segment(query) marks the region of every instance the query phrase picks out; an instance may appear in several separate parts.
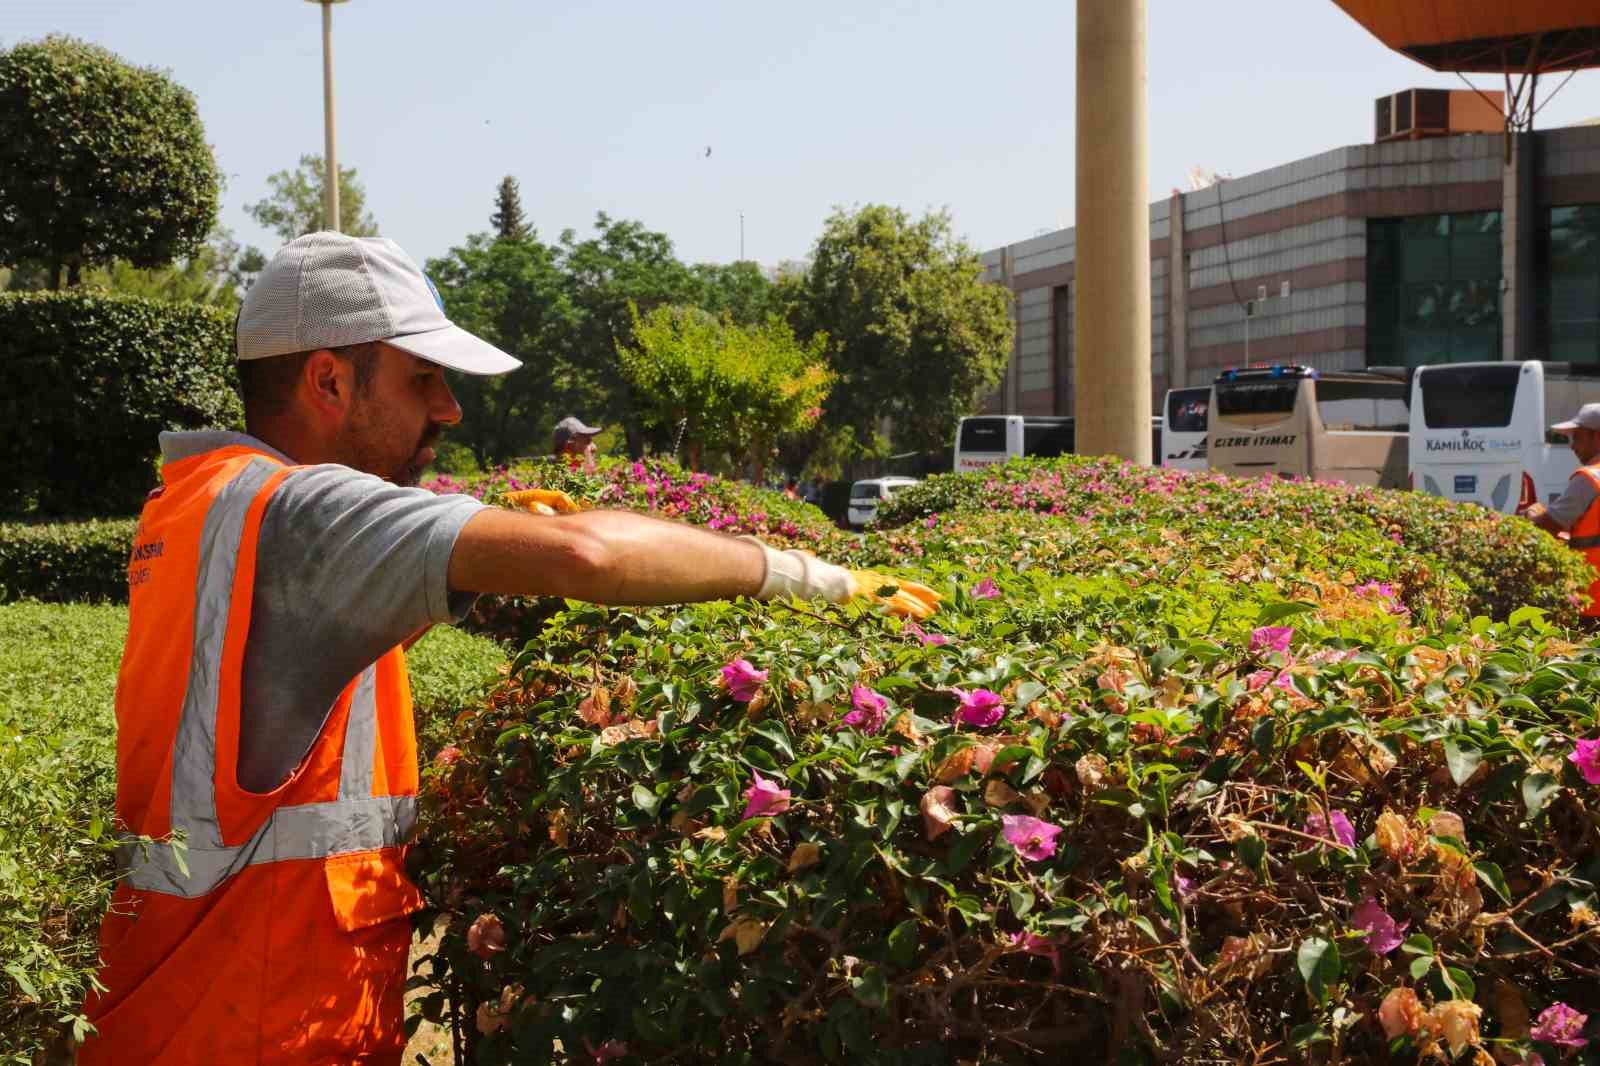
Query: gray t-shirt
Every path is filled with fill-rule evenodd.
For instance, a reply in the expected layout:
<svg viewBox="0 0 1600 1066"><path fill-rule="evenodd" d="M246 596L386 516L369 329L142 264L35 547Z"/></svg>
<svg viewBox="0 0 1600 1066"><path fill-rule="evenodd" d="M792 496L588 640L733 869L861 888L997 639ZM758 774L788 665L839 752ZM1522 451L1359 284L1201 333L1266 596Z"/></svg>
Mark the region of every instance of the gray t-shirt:
<svg viewBox="0 0 1600 1066"><path fill-rule="evenodd" d="M1547 510L1553 520L1564 530L1570 530L1587 510L1597 497L1597 491L1591 479L1580 472L1574 472L1563 494L1549 504Z"/></svg>
<svg viewBox="0 0 1600 1066"><path fill-rule="evenodd" d="M245 789L264 793L278 787L305 756L343 688L381 655L427 625L457 621L472 607L474 594L449 592L448 564L459 531L484 505L470 497L402 487L344 466L327 464L302 468L287 476L267 504L260 530L250 628L244 652L238 782ZM291 463L271 447L238 433L162 433L163 457L169 461L231 444L245 444Z"/></svg>

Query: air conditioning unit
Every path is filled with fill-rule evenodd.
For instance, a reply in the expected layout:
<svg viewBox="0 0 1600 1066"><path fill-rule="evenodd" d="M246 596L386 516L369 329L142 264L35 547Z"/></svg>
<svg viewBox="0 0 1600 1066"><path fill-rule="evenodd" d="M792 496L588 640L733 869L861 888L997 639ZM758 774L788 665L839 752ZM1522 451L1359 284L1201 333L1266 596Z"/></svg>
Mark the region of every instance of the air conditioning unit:
<svg viewBox="0 0 1600 1066"><path fill-rule="evenodd" d="M1494 133L1504 130L1503 91L1408 89L1375 100L1375 143L1473 132Z"/></svg>

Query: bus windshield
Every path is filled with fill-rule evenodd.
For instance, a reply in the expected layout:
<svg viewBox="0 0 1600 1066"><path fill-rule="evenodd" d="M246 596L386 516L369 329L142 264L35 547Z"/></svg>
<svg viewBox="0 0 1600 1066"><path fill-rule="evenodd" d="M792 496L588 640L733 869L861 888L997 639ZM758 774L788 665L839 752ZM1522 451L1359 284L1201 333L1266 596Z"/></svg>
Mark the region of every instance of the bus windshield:
<svg viewBox="0 0 1600 1066"><path fill-rule="evenodd" d="M1006 421L1004 417L969 417L962 423L958 451L968 453L993 453L1004 454L1006 450Z"/></svg>
<svg viewBox="0 0 1600 1066"><path fill-rule="evenodd" d="M1501 366L1476 366L1429 368L1420 376L1424 422L1429 429L1501 428L1511 424L1521 365L1516 362Z"/></svg>
<svg viewBox="0 0 1600 1066"><path fill-rule="evenodd" d="M1175 390L1168 396L1167 419L1167 428L1174 432L1205 432L1208 428L1207 412L1209 403L1209 388Z"/></svg>
<svg viewBox="0 0 1600 1066"><path fill-rule="evenodd" d="M1293 412L1300 382L1297 378L1254 381L1219 382L1216 386L1218 417L1259 415L1287 415Z"/></svg>
<svg viewBox="0 0 1600 1066"><path fill-rule="evenodd" d="M1024 420L1024 455L1031 457L1051 458L1074 453L1075 447L1075 423L1069 419L1058 421L1039 422Z"/></svg>

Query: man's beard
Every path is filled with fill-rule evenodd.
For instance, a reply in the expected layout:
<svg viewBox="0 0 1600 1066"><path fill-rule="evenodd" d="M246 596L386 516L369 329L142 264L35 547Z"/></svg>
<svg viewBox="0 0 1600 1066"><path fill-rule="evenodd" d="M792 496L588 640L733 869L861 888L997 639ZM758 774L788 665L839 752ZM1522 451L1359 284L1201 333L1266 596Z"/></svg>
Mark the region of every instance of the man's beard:
<svg viewBox="0 0 1600 1066"><path fill-rule="evenodd" d="M404 487L414 487L419 484L422 473L427 467L408 460L394 478L394 483ZM439 440L442 431L440 425L432 424L423 432L416 447L412 451L410 459L414 460L423 449L431 447Z"/></svg>

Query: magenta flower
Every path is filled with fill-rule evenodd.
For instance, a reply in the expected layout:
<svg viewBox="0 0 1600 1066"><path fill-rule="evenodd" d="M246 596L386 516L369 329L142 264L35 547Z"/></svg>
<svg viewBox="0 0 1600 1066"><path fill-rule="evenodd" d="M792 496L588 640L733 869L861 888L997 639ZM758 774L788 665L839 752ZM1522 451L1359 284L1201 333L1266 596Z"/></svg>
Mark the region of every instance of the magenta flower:
<svg viewBox="0 0 1600 1066"><path fill-rule="evenodd" d="M1287 651L1295 631L1293 627L1283 626L1262 626L1252 631L1248 650L1253 653L1266 652L1283 652Z"/></svg>
<svg viewBox="0 0 1600 1066"><path fill-rule="evenodd" d="M1011 937L1011 946L1028 954L1049 958L1056 973L1060 972L1059 946L1054 941L1031 932L1017 932Z"/></svg>
<svg viewBox="0 0 1600 1066"><path fill-rule="evenodd" d="M754 699L762 683L768 678L768 670L756 670L752 664L742 657L727 664L721 668L721 675L732 699L739 702L748 702Z"/></svg>
<svg viewBox="0 0 1600 1066"><path fill-rule="evenodd" d="M1579 770L1585 781L1592 785L1600 785L1600 740L1578 740L1572 753L1568 755L1568 760Z"/></svg>
<svg viewBox="0 0 1600 1066"><path fill-rule="evenodd" d="M779 815L789 809L791 794L789 790L779 788L777 782L766 779L757 771L753 771L753 784L744 793L748 802L741 819L746 819Z"/></svg>
<svg viewBox="0 0 1600 1066"><path fill-rule="evenodd" d="M1369 896L1352 914L1352 927L1367 932L1366 943L1368 948L1376 954L1385 955L1391 952L1403 942L1408 923L1397 923L1378 903L1375 898Z"/></svg>
<svg viewBox="0 0 1600 1066"><path fill-rule="evenodd" d="M960 699L960 705L956 713L956 718L958 722L980 728L991 726L1000 721L1004 712L1003 701L999 694L982 688L968 692L959 688L952 688Z"/></svg>
<svg viewBox="0 0 1600 1066"><path fill-rule="evenodd" d="M1563 1002L1557 1002L1541 1012L1529 1034L1533 1040L1570 1048L1581 1048L1589 1042L1581 1033L1588 1016L1575 1010Z"/></svg>
<svg viewBox="0 0 1600 1066"><path fill-rule="evenodd" d="M845 715L842 721L844 726L852 727L864 733L878 733L883 727L886 720L887 698L860 684L852 686L852 710Z"/></svg>
<svg viewBox="0 0 1600 1066"><path fill-rule="evenodd" d="M1303 830L1306 834L1326 839L1347 847L1354 847L1355 835L1352 823L1342 812L1335 811L1326 817L1321 812L1308 815Z"/></svg>
<svg viewBox="0 0 1600 1066"><path fill-rule="evenodd" d="M914 635L925 646L940 646L949 643L950 638L944 634L936 633L929 633L922 629L915 621L907 621L906 630Z"/></svg>
<svg viewBox="0 0 1600 1066"><path fill-rule="evenodd" d="M1000 597L1001 593L994 581L990 578L986 578L981 581L971 590L970 595L973 600L986 600Z"/></svg>
<svg viewBox="0 0 1600 1066"><path fill-rule="evenodd" d="M1057 847L1056 838L1062 831L1062 827L1030 816L1004 815L1002 819L1004 837L1022 858L1033 861L1049 858L1055 854Z"/></svg>

